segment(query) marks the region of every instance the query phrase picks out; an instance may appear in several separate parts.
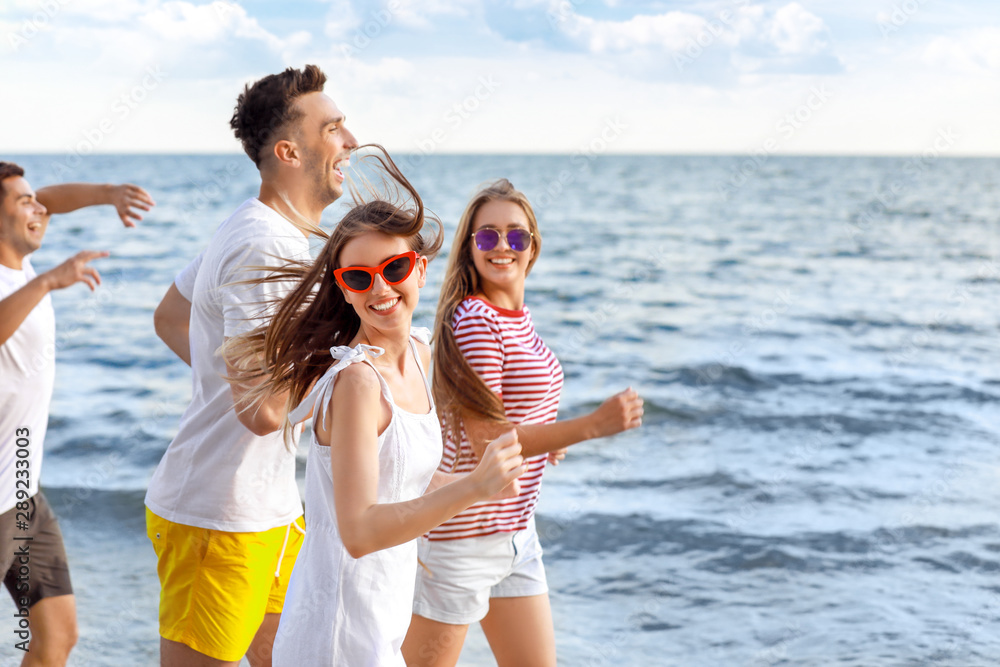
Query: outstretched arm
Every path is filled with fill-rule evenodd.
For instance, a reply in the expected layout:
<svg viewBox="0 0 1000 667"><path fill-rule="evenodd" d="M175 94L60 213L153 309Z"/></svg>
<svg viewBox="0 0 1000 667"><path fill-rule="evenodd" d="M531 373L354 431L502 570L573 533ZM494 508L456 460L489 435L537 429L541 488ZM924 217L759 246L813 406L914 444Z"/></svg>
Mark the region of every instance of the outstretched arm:
<svg viewBox="0 0 1000 667"><path fill-rule="evenodd" d="M519 424L515 425L525 458L557 451L586 440L605 437L640 426L643 413L643 401L633 389L629 388L604 400L599 408L587 415L545 424ZM465 418L464 425L477 456L483 450L484 444L510 427L481 420Z"/></svg>
<svg viewBox="0 0 1000 667"><path fill-rule="evenodd" d="M108 256L108 252L96 251L82 251L53 269L38 275L24 286L0 301L0 345L4 344L15 332L41 300L51 291L64 288L79 282L85 282L92 291L100 282L100 276L96 269L87 265L91 260Z"/></svg>
<svg viewBox="0 0 1000 667"><path fill-rule="evenodd" d="M337 434L330 452L336 516L342 540L350 555L355 558L413 540L472 505L497 493L525 472L516 433L510 431L487 447L479 465L474 471L436 490L408 502L378 503L379 464L378 459L378 433L382 407L380 386L372 370L359 363L340 371L324 422L312 424L320 443L331 445L331 430Z"/></svg>
<svg viewBox="0 0 1000 667"><path fill-rule="evenodd" d="M45 206L50 214L68 213L88 206L113 205L125 227L134 227L136 222L142 220L141 211L149 211L155 204L148 192L139 186L128 184L115 185L107 184L70 183L50 186L39 189L36 194L37 200Z"/></svg>

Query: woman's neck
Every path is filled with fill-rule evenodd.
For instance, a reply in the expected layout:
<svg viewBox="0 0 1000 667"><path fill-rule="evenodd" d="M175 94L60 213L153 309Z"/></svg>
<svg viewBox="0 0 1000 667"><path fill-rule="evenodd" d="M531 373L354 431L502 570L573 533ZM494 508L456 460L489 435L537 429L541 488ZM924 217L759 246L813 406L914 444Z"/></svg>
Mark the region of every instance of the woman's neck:
<svg viewBox="0 0 1000 667"><path fill-rule="evenodd" d="M519 289L498 289L483 285L481 285L477 295L483 298L491 304L501 309L517 311L522 310L524 303L524 290L523 283Z"/></svg>
<svg viewBox="0 0 1000 667"><path fill-rule="evenodd" d="M396 331L383 331L367 328L363 325L352 342L352 346L360 343L381 348L385 351L378 359L379 364L388 367L398 367L401 371L405 365L407 350L409 343L409 330L402 334Z"/></svg>

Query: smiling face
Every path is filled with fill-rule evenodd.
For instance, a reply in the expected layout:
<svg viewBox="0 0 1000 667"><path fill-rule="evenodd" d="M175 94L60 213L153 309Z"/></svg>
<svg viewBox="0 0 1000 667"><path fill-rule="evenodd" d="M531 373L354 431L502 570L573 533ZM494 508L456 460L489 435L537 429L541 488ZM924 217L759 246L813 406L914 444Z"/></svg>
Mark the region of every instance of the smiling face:
<svg viewBox="0 0 1000 667"><path fill-rule="evenodd" d="M35 193L23 177L15 176L3 180L0 207L0 262L9 267L20 270L23 258L39 249L47 228L49 217L44 206L35 199Z"/></svg>
<svg viewBox="0 0 1000 667"><path fill-rule="evenodd" d="M516 202L501 200L492 200L480 206L472 222L472 234L483 228L491 228L500 232L501 238L493 249L485 251L479 250L470 235L469 241L474 265L480 280L480 289L489 301L500 307L518 309L523 305L525 279L535 250L534 240L526 250L518 252L511 249L507 241L506 234L509 230L516 228L530 231L528 217L524 209Z"/></svg>
<svg viewBox="0 0 1000 667"><path fill-rule="evenodd" d="M345 127L345 117L330 97L319 91L300 96L295 103L296 109L304 114L297 122L295 141L300 148L305 177L311 185L312 194L318 204L325 207L343 195L344 169L348 166L350 152L358 146L355 136Z"/></svg>
<svg viewBox="0 0 1000 667"><path fill-rule="evenodd" d="M404 336L408 335L413 313L419 300L419 289L425 284L427 260L421 256L410 275L398 285L388 285L381 275L375 275L371 289L361 293L340 288L345 299L355 310L361 320L361 333L367 335L370 341L372 331L387 332L401 330ZM405 238L376 232L367 232L345 243L339 255L338 267L362 266L367 267L377 267L390 258L411 250Z"/></svg>

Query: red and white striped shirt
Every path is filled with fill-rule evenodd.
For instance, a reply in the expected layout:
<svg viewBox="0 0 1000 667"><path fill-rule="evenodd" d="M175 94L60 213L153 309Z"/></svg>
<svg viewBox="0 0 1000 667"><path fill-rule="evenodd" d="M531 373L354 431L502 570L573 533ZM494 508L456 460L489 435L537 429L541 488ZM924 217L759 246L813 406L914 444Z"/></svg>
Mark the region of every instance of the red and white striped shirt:
<svg viewBox="0 0 1000 667"><path fill-rule="evenodd" d="M499 308L478 297L467 297L457 308L452 324L458 346L472 367L491 389L501 396L508 421L517 424L551 423L555 421L563 382L563 372L555 356L536 333L527 305L518 311ZM535 511L547 458L545 454L526 459L526 470L520 479L521 489L519 497L478 503L430 532L427 537L432 540L446 540L481 536L524 529ZM439 469L446 472L470 472L478 462L463 429L458 462L455 466L456 449L452 434L446 433L442 463Z"/></svg>

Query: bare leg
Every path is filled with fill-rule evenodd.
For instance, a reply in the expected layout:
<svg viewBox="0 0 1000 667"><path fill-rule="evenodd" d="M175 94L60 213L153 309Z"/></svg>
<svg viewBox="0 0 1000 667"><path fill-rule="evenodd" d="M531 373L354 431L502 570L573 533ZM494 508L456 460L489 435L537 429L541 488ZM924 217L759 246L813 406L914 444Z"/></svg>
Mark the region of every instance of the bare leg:
<svg viewBox="0 0 1000 667"><path fill-rule="evenodd" d="M490 609L487 615L480 623L499 667L556 667L556 657L554 631L548 594L534 596L490 599Z"/></svg>
<svg viewBox="0 0 1000 667"><path fill-rule="evenodd" d="M75 595L62 595L42 599L30 607L29 613L31 637L29 645L29 652L25 654L21 663L22 667L63 667L66 663L71 650L76 643L78 636L75 601Z"/></svg>
<svg viewBox="0 0 1000 667"><path fill-rule="evenodd" d="M161 657L161 667L223 667L227 666L238 667L240 661L232 662L219 660L208 656L184 644L170 640L161 637L160 647Z"/></svg>
<svg viewBox="0 0 1000 667"><path fill-rule="evenodd" d="M281 615L277 613L267 613L252 642L246 656L252 667L272 667L272 650Z"/></svg>
<svg viewBox="0 0 1000 667"><path fill-rule="evenodd" d="M457 664L468 629L468 625L454 625L439 622L414 614L402 646L403 656L408 667L453 667Z"/></svg>

